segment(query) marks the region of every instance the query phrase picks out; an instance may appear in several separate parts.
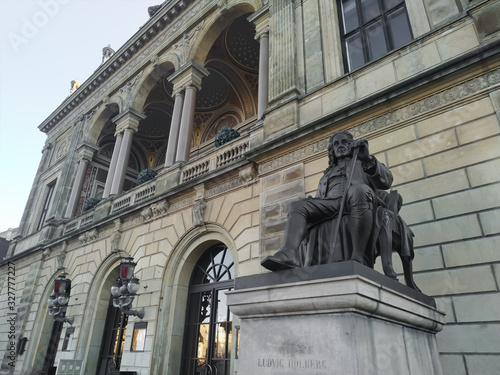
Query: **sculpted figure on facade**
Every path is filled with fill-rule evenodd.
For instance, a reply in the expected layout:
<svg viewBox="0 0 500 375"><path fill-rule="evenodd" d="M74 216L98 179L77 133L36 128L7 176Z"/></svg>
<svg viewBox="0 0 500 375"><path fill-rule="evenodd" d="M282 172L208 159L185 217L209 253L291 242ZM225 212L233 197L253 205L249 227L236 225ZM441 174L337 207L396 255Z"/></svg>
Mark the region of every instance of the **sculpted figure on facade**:
<svg viewBox="0 0 500 375"><path fill-rule="evenodd" d="M401 196L395 192L391 193L384 191L391 187L393 180L392 171L370 154L368 140L354 140L352 134L346 131L338 131L331 136L328 147L329 164L319 182L316 196L292 202L289 206L285 232L285 244L278 252L262 261L262 266L272 271L350 260L373 267L375 257L383 253L384 273L391 278L396 278L389 256L393 249L392 226L389 222L393 217L400 225L394 234L394 239L399 238L397 252L409 261L410 286L416 288L411 277L411 260L413 256L413 244L411 231L397 213L401 205ZM391 207L396 199L396 207Z"/></svg>
<svg viewBox="0 0 500 375"><path fill-rule="evenodd" d="M193 208L192 214L193 216L193 226L195 227L204 225L205 221L204 220L204 214L206 206L206 205L205 201L201 200L199 200L194 203Z"/></svg>
<svg viewBox="0 0 500 375"><path fill-rule="evenodd" d="M169 206L167 201L165 200L158 202L151 205L151 209L152 213L155 217L165 214L167 211Z"/></svg>
<svg viewBox="0 0 500 375"><path fill-rule="evenodd" d="M152 212L151 207L147 207L141 211L141 216L143 219L143 221L146 221L152 218L153 213Z"/></svg>

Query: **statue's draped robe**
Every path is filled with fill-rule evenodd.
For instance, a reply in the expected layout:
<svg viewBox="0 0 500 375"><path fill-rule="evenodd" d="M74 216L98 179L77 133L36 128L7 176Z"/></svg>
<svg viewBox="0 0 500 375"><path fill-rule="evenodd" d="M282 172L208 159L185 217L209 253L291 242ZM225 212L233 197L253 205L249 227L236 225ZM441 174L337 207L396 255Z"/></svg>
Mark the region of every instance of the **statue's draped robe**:
<svg viewBox="0 0 500 375"><path fill-rule="evenodd" d="M348 229L349 213L346 204L336 242L333 244L337 224L338 216L327 218L318 223L312 223L309 227L306 237L299 248L299 259L303 266L308 266L341 261L350 259L352 251L351 237ZM374 208L384 203L378 197L377 191L389 189L393 181L392 173L384 164L376 160L375 166L365 172L360 161L356 161L350 186L364 184L370 187L373 191L372 202ZM320 180L315 198L307 199L342 199L345 192L349 174L352 168L352 161L345 165L337 164L327 169ZM373 267L372 254L367 254L366 264ZM376 216L371 228L365 228L371 233L373 228L378 224Z"/></svg>

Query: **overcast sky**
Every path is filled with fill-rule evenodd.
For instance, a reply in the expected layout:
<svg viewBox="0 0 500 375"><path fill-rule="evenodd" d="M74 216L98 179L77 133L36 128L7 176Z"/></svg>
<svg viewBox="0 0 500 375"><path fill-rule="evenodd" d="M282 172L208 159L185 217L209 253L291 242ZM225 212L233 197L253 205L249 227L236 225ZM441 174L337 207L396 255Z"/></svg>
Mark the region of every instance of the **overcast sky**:
<svg viewBox="0 0 500 375"><path fill-rule="evenodd" d="M37 128L61 103L69 94L71 80L78 79L82 84L98 68L102 59L102 48L109 44L116 52L149 18L147 7L162 4L162 0L0 0L0 195L0 232L18 227L37 170L46 136Z"/></svg>

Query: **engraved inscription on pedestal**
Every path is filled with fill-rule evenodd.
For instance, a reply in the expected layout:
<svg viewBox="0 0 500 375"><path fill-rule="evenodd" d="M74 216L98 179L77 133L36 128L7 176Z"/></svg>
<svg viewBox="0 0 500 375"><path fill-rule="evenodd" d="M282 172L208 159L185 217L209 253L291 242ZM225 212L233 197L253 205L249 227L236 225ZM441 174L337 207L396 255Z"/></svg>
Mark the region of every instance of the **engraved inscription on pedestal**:
<svg viewBox="0 0 500 375"><path fill-rule="evenodd" d="M240 345L246 349L240 353L238 373L248 374L271 375L299 374L312 375L332 375L337 367L335 363L343 362L347 367L343 368L347 374L355 368L352 341L342 339L352 335L352 316L347 316L341 319L324 319L318 316L290 316L263 320L259 319L251 319L246 321L242 328ZM248 337L245 331L251 327L253 337Z"/></svg>

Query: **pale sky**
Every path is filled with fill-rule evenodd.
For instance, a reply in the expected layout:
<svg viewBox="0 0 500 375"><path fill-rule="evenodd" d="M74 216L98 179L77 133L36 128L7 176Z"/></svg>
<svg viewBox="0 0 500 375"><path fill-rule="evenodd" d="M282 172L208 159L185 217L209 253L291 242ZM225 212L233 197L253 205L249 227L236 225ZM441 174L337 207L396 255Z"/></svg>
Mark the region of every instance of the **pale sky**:
<svg viewBox="0 0 500 375"><path fill-rule="evenodd" d="M162 0L0 0L0 232L18 227L36 174L46 136L37 128L61 103L69 94L72 79L78 79L82 84L99 66L102 59L102 48L109 44L116 51L149 20L148 7L162 4Z"/></svg>

